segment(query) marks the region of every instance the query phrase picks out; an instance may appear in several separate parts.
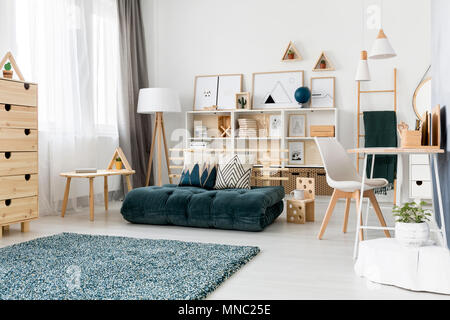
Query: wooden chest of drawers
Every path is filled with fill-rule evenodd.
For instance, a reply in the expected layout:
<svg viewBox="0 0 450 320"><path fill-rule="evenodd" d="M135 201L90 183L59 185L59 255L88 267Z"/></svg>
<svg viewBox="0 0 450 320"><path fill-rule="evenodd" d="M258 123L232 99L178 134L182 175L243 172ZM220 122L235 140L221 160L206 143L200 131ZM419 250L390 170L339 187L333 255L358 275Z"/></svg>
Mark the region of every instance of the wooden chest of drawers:
<svg viewBox="0 0 450 320"><path fill-rule="evenodd" d="M38 116L37 85L25 82L5 79L0 78L0 238L4 231L9 229L10 224L21 223L22 232L28 232L30 221L38 218L39 213L38 204Z"/></svg>

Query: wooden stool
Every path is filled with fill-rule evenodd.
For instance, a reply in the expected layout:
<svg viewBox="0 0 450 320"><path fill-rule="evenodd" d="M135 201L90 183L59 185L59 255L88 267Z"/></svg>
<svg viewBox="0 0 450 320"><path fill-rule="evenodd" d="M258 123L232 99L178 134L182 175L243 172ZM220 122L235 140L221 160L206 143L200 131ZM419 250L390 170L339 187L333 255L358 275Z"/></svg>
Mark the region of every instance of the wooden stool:
<svg viewBox="0 0 450 320"><path fill-rule="evenodd" d="M297 178L297 185L296 190L305 190L305 200L287 200L287 223L304 224L307 222L315 222L315 179L311 178Z"/></svg>

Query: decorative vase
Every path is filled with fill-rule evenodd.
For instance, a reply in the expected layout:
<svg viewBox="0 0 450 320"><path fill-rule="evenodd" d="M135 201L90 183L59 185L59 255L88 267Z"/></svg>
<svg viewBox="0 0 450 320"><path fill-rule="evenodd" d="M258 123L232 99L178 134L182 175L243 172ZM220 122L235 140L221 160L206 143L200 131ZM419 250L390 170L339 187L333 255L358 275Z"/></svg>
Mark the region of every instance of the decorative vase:
<svg viewBox="0 0 450 320"><path fill-rule="evenodd" d="M3 70L3 77L8 79L12 79L13 77L13 71L11 70Z"/></svg>
<svg viewBox="0 0 450 320"><path fill-rule="evenodd" d="M395 225L395 237L397 241L406 246L411 247L420 247L425 245L428 241L430 237L430 231L429 226L426 222L420 223L405 223L397 222Z"/></svg>
<svg viewBox="0 0 450 320"><path fill-rule="evenodd" d="M320 65L320 69L326 69L326 63L325 62L321 62Z"/></svg>
<svg viewBox="0 0 450 320"><path fill-rule="evenodd" d="M123 168L123 164L122 161L116 161L115 164L117 170L121 170Z"/></svg>
<svg viewBox="0 0 450 320"><path fill-rule="evenodd" d="M295 54L294 53L290 53L289 55L288 53L288 59L293 60L295 58Z"/></svg>

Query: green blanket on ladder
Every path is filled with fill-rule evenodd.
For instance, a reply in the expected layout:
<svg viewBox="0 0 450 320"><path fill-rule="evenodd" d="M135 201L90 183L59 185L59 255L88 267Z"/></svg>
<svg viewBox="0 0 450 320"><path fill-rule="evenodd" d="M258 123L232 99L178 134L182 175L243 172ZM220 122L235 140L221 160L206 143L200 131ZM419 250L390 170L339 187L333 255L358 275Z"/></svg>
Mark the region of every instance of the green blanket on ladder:
<svg viewBox="0 0 450 320"><path fill-rule="evenodd" d="M365 130L365 147L397 147L397 124L396 113L393 111L371 111L363 113ZM378 194L382 194L386 195L387 191L393 190L397 172L397 155L377 155L375 158L375 162L373 178L383 178L389 180L389 185L374 191ZM367 166L367 177L371 177L372 156L369 156Z"/></svg>

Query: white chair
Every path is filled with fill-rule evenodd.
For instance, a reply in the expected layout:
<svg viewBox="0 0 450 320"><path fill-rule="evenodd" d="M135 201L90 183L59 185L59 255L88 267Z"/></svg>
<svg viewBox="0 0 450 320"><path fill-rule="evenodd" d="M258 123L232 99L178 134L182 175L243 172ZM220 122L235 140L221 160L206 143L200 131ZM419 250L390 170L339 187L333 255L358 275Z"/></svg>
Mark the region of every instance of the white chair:
<svg viewBox="0 0 450 320"><path fill-rule="evenodd" d="M346 198L346 203L343 232L346 233L347 229L351 198L356 200L356 211L357 213L360 205L360 194L362 178L356 170L351 159L341 144L334 138L315 138L325 167L327 182L334 190L318 236L321 240L323 236L336 204L339 199ZM366 179L364 189L364 197L369 199L382 226L385 228L386 224L377 200L373 191L373 189L384 187L389 183L386 179ZM360 231L360 239L363 240L363 230ZM387 237L390 237L390 233L386 229L385 233Z"/></svg>

